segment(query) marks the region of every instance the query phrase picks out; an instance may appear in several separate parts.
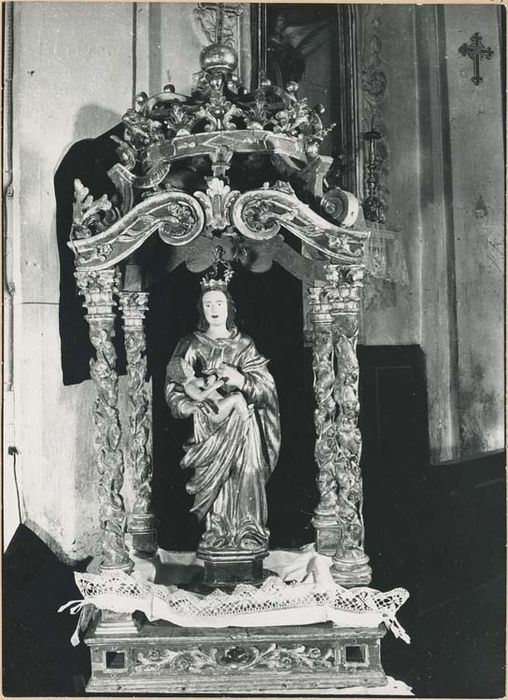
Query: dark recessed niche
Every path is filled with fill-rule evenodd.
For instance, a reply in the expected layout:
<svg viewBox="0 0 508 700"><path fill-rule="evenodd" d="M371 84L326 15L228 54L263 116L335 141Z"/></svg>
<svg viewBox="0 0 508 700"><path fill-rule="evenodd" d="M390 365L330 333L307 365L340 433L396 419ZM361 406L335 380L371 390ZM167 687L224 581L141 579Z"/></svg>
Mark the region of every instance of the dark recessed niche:
<svg viewBox="0 0 508 700"><path fill-rule="evenodd" d="M106 668L114 670L119 669L125 669L125 652L107 651L105 655L106 659Z"/></svg>
<svg viewBox="0 0 508 700"><path fill-rule="evenodd" d="M345 659L346 663L351 664L366 664L366 647L363 645L345 646Z"/></svg>

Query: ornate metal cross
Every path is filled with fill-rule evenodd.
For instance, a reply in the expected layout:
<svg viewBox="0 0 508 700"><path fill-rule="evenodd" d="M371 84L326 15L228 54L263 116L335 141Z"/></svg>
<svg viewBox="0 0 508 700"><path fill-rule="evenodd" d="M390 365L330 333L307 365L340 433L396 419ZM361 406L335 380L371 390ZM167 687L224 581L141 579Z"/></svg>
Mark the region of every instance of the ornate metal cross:
<svg viewBox="0 0 508 700"><path fill-rule="evenodd" d="M471 80L475 85L479 85L484 80L480 75L480 61L483 59L491 59L495 52L489 47L484 47L482 41L482 37L477 31L470 39L470 44L465 43L460 46L459 51L463 56L467 56L473 60L474 66L474 74Z"/></svg>

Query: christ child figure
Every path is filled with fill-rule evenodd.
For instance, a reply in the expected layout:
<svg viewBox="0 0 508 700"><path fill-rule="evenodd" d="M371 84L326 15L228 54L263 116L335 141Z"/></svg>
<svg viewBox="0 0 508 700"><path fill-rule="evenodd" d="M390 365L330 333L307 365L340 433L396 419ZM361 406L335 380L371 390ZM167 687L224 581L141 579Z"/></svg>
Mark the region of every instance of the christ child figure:
<svg viewBox="0 0 508 700"><path fill-rule="evenodd" d="M186 395L194 401L201 405L209 420L214 423L221 423L230 416L233 411L237 411L242 420L246 420L249 415L249 409L242 394L237 392L224 396L219 393L218 389L224 386L225 380L212 373L205 377L197 377L191 365L181 358L174 358L168 366L168 378L181 385Z"/></svg>

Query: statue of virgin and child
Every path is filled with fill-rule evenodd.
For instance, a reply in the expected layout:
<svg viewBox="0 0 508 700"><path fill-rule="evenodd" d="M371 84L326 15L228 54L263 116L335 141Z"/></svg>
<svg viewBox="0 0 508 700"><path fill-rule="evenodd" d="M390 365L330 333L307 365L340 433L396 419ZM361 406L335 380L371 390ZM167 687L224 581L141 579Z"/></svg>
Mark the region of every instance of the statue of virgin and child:
<svg viewBox="0 0 508 700"><path fill-rule="evenodd" d="M229 556L231 561L245 561L268 552L267 507L265 485L277 462L280 445L280 423L278 401L274 380L268 368L268 360L259 353L250 337L238 330L234 323L236 308L227 286L233 270L228 268L224 279L218 279L217 264L213 274L202 280L198 308L199 319L196 330L180 340L168 365L165 388L165 397L173 416L177 418L193 417L193 434L186 446L181 468L193 470L186 490L195 497L191 511L206 525L197 554L206 560Z"/></svg>

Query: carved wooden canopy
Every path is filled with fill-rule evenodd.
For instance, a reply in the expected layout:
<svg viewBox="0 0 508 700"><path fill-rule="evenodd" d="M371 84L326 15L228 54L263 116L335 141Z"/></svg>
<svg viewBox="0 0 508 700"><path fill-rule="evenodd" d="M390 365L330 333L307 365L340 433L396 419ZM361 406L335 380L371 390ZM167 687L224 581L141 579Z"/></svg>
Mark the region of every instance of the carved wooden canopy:
<svg viewBox="0 0 508 700"><path fill-rule="evenodd" d="M203 50L200 58L203 69L196 89L190 97L177 94L172 86L166 86L163 92L150 98L144 92L137 96L135 106L124 114L124 138L112 137L116 142L119 161L107 172L118 194L112 201L105 194L96 200L78 179L75 183L75 198L70 246L75 253L77 271L97 271L111 268L125 261L153 235L158 235L164 243L181 250L172 255L172 267L184 261L198 272L211 264L214 249L219 243L229 257L259 270L266 269L275 258L300 278L306 280L324 279L322 268L326 262L345 267L361 264L367 232L353 228L358 215L358 205L355 196L338 188L327 188L326 174L332 160L318 154L320 142L333 126L323 128L320 105L310 108L306 100L297 100L297 83L290 83L285 90L272 86L266 78L252 94L245 93L235 74L236 56L233 48L217 43ZM245 192L232 187L230 170L236 158L245 154L265 160L280 178ZM212 174L203 190L191 192L178 175L183 166L193 170L196 160L207 162ZM285 243L280 231L292 233L304 243L302 257Z"/></svg>
<svg viewBox="0 0 508 700"><path fill-rule="evenodd" d="M264 79L253 93L244 92L235 74L237 55L232 47L218 42L203 49L197 89L188 97L177 94L171 85L150 99L143 92L123 117L124 139L114 136L119 162L108 171L117 196L94 198L84 183L76 181L70 246L76 257L76 279L86 307L91 341L97 353L90 370L99 391L94 414L98 432L97 453L102 525L102 569L131 570L124 539L126 516L121 493L124 468L120 445L121 434L114 340L116 296L123 319L130 401L128 459L137 498L128 520L134 548L150 552L155 545L153 517L149 505L151 462L148 446L150 403L144 382L146 363L143 318L148 305L148 293L137 287L118 283L120 266L135 263L137 251L154 235L172 248L165 267L166 273L184 261L190 270L199 272L211 265L219 248L224 261L234 260L255 271L267 270L275 260L309 285L308 304L312 327L316 441L315 450L320 498L313 521L318 551L335 553L332 574L343 585L366 585L372 576L363 547L362 492L360 466L361 436L357 426L359 407L356 347L361 299L364 247L369 234L355 227L359 207L355 195L327 185L326 174L332 159L319 155L319 146L330 127L322 127L320 106L312 108L296 97L298 85L290 83L284 91ZM233 180L253 166L256 158L271 177L253 187L239 187ZM285 241L286 233L301 240L300 250ZM195 177L204 164L209 177Z"/></svg>

